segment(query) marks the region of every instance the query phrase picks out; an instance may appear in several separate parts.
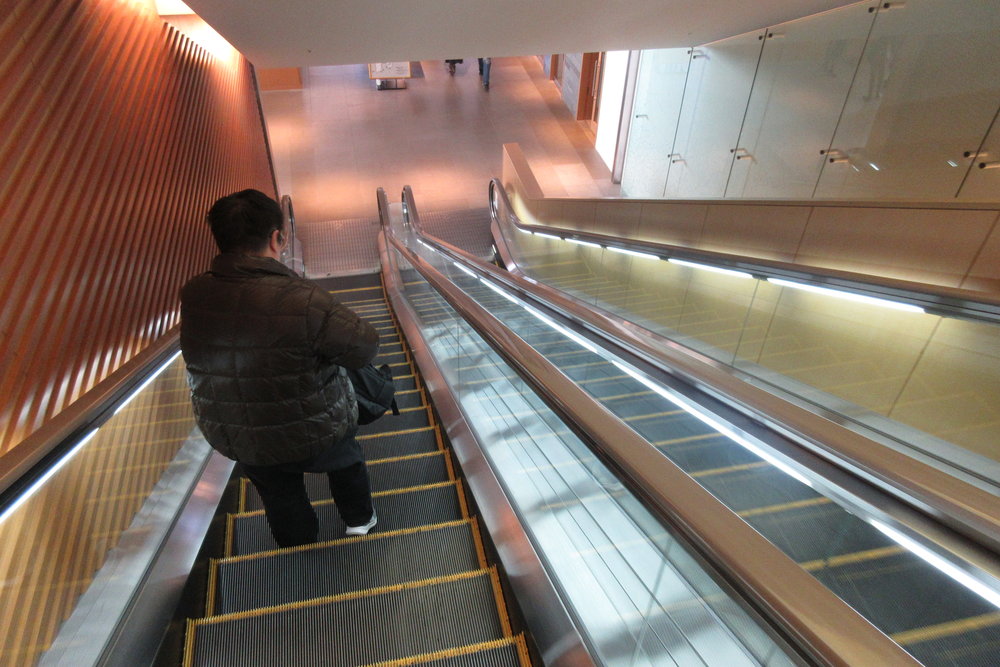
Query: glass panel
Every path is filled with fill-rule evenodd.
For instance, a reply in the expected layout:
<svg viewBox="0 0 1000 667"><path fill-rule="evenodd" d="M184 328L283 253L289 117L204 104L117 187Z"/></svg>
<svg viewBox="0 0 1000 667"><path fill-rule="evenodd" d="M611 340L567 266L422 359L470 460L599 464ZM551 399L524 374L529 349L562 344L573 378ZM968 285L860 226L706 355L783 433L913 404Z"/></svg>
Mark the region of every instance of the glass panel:
<svg viewBox="0 0 1000 667"><path fill-rule="evenodd" d="M904 312L878 305L848 301L831 294L817 294L760 280L742 278L519 233L507 233L522 270L588 303L611 312L762 381L762 386L835 412L889 446L993 484L1000 484L1000 409L991 398L1000 395L1000 327L982 322L961 321L921 312ZM542 262L557 256L558 262Z"/></svg>
<svg viewBox="0 0 1000 667"><path fill-rule="evenodd" d="M602 665L710 664L743 665L783 665L792 663L738 605L722 591L671 535L618 481L475 332L399 258L408 299L417 313L428 344L484 448L485 453L548 570ZM442 268L500 318L517 317L518 334L533 340L552 339L553 330L484 284L421 249L421 254ZM580 346L571 343L556 353L564 367L572 367Z"/></svg>
<svg viewBox="0 0 1000 667"><path fill-rule="evenodd" d="M773 27L768 31L738 145L746 151L734 163L726 193L727 197L752 198L811 198L826 158L824 153L828 148L875 16L867 2Z"/></svg>
<svg viewBox="0 0 1000 667"><path fill-rule="evenodd" d="M677 154L670 166L665 196L669 198L720 197L724 195L734 155L761 50L763 32L753 32L694 48L673 152Z"/></svg>
<svg viewBox="0 0 1000 667"><path fill-rule="evenodd" d="M177 480L176 471L200 467L211 451L195 427L183 361L179 354L100 427L76 443L39 483L23 492L0 515L0 579L3 583L0 625L0 664L34 664L53 642L62 623L69 618L92 583L108 576L115 582L109 589L120 598L122 570L107 576L99 571L128 529L143 534L170 527L163 525L166 493L150 497L161 478ZM114 609L128 599L98 600L94 606ZM156 512L143 512L146 503L161 503ZM150 524L133 525L136 517L146 517ZM72 652L82 660L79 645Z"/></svg>
<svg viewBox="0 0 1000 667"><path fill-rule="evenodd" d="M647 50L641 52L633 108L621 187L623 196L635 198L659 198L663 196L684 90L690 56L690 48Z"/></svg>
<svg viewBox="0 0 1000 667"><path fill-rule="evenodd" d="M1000 58L992 57L1000 47L1000 15L995 2L949 2L938 0L910 0L885 3L879 10L862 62L846 103L832 146L848 159L825 165L815 196L819 198L950 199L956 195L971 162L963 153L977 150L994 117L1000 97Z"/></svg>

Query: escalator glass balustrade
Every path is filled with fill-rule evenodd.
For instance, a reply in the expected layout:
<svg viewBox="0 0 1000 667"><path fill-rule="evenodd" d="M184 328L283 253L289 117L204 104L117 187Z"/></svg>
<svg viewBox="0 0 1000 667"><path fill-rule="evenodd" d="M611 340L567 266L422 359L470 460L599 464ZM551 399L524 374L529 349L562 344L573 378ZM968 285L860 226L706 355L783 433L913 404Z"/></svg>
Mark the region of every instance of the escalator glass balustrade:
<svg viewBox="0 0 1000 667"><path fill-rule="evenodd" d="M986 321L943 316L884 299L857 298L855 294L789 281L766 279L696 263L670 261L528 232L499 217L502 233L520 271L590 305L616 315L727 366L756 384L787 398L836 415L839 420L887 446L963 477L996 493L1000 485L1000 391L1000 326Z"/></svg>
<svg viewBox="0 0 1000 667"><path fill-rule="evenodd" d="M714 414L687 391L655 382L534 308L464 267L451 266L423 251L467 293L639 434L824 585L925 664L961 664L968 658L984 664L1000 660L1000 594L980 582L997 583L985 574L977 580L948 565L889 526L872 519L850 502L848 493L825 480L811 478L773 453L768 444ZM467 410L480 412L488 396L491 409L503 397L512 416L474 412L478 423L496 430L492 438L533 433L538 408L532 404L512 405L513 398L528 401L504 374L470 338L455 334L461 327L442 300L431 294L421 296L425 287L414 278L411 289L429 326L440 326L441 355L454 348L454 382L470 395ZM555 449L553 437L546 432L545 440L532 439L532 446L494 452L499 469L507 459L531 460L536 469L549 469L561 476L599 464L583 448ZM529 498L543 486L558 499L538 498L535 504L562 508L584 502L576 492L558 490L548 475L522 492ZM595 482L614 497L616 485L592 470ZM595 512L590 521L604 528L624 521L607 519ZM539 523L539 532L550 538L549 517ZM638 570L630 575L643 579Z"/></svg>

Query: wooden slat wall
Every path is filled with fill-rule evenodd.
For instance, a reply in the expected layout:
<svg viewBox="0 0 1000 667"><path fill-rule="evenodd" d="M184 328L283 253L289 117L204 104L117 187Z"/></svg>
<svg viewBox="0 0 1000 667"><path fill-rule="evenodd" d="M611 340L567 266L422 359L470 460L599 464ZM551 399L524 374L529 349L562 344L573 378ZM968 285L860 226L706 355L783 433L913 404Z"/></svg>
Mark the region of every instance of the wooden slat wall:
<svg viewBox="0 0 1000 667"><path fill-rule="evenodd" d="M9 450L178 322L178 289L188 277L205 269L215 251L203 214L218 196L250 186L275 195L250 64L238 56L231 62L217 59L160 20L145 3L125 0L0 0L0 286L4 303L0 319L0 454Z"/></svg>

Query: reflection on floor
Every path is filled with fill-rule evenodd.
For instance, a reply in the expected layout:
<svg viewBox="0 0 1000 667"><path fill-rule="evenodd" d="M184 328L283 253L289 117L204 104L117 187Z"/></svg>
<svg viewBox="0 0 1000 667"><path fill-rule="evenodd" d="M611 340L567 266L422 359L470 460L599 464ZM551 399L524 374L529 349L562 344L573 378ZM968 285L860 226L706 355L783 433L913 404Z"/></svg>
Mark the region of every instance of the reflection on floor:
<svg viewBox="0 0 1000 667"><path fill-rule="evenodd" d="M413 75L405 89L379 91L368 77L366 65L304 68L302 90L263 92L262 98L280 191L293 197L297 220L304 223L376 216L376 188L384 187L391 201L398 201L403 185L411 185L422 213L485 207L488 179L500 176L502 143L519 142L547 196L615 196L619 187L610 182L610 173L594 149L593 140L581 121L575 121L535 56L494 58L489 91L482 90L474 59L466 60L451 77L442 61L413 63Z"/></svg>

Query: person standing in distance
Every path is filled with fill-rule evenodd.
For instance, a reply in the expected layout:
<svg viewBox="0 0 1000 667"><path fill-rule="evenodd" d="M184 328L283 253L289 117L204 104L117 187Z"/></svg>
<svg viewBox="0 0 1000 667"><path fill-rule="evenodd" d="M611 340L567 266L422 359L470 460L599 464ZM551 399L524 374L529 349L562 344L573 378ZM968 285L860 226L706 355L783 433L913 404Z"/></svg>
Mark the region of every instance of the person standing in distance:
<svg viewBox="0 0 1000 667"><path fill-rule="evenodd" d="M334 501L349 535L366 535L377 520L372 504L369 482L361 448L354 436L357 430L357 404L345 368L360 368L376 356L380 342L377 331L318 285L297 275L278 260L285 242L281 209L275 201L260 191L248 189L218 199L208 212L207 220L219 250L208 272L192 278L181 290L181 348L187 367L195 418L208 443L223 455L240 463L262 498L271 533L281 548L316 542L319 522L304 487L303 472L326 472Z"/></svg>

